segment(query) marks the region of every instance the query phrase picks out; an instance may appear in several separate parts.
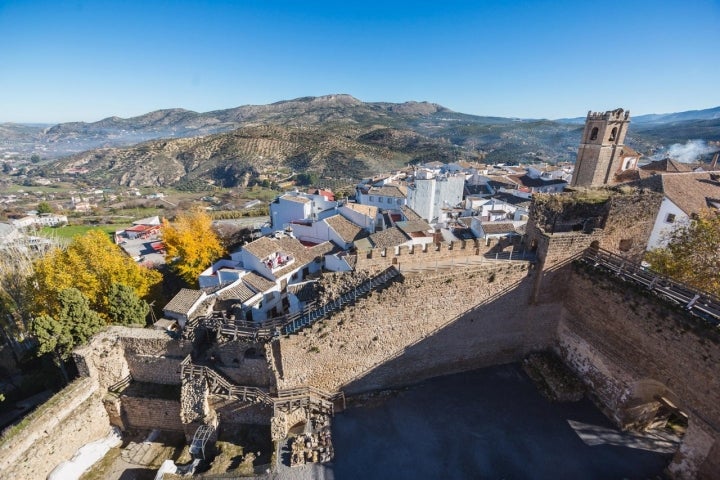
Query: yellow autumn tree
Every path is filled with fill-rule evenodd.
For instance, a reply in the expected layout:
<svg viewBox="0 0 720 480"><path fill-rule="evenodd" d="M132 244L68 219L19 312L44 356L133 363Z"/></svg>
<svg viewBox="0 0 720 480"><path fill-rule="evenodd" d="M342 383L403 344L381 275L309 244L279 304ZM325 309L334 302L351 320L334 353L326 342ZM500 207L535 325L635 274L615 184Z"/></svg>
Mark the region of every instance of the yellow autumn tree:
<svg viewBox="0 0 720 480"><path fill-rule="evenodd" d="M224 248L212 227L212 219L203 211L197 208L178 215L172 224L164 218L162 229L163 242L167 253L166 257L171 268L189 285L196 285L200 273L225 254Z"/></svg>
<svg viewBox="0 0 720 480"><path fill-rule="evenodd" d="M34 313L53 315L59 311L58 294L69 288L77 288L88 300L91 308L107 320L108 319L110 291L113 284L122 284L132 289L140 298L147 297L153 287L161 282L162 276L158 271L150 269L138 264L117 246L113 244L107 234L99 230L90 230L84 235L76 236L66 248L56 248L35 262L33 275L30 280L29 287L34 297Z"/></svg>
<svg viewBox="0 0 720 480"><path fill-rule="evenodd" d="M710 210L704 210L688 224L675 229L670 235L666 247L653 250L646 254L645 260L650 263L652 270L699 289L720 296L720 213Z"/></svg>

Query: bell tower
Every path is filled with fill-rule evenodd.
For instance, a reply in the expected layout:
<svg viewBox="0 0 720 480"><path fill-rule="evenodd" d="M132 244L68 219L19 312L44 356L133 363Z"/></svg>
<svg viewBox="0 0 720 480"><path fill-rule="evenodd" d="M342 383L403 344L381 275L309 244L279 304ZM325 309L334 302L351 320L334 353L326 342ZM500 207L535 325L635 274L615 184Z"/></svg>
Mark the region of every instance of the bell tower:
<svg viewBox="0 0 720 480"><path fill-rule="evenodd" d="M622 157L625 137L630 120L630 112L620 108L612 111L602 112L588 112L575 165L571 186L598 186L612 183L614 174L622 170Z"/></svg>

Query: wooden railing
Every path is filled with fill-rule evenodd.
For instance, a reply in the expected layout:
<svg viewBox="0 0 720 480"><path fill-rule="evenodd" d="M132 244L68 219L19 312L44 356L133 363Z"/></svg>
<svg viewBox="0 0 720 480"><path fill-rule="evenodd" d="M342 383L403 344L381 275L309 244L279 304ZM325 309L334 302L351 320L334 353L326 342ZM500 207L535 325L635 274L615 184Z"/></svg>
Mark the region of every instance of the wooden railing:
<svg viewBox="0 0 720 480"><path fill-rule="evenodd" d="M271 406L277 411L287 411L301 407L311 407L322 413L334 414L336 400L342 400L344 405L344 394L340 392L333 394L328 393L313 387L308 387L280 390L276 396L271 396L266 390L256 387L236 385L212 368L192 363L191 357L188 355L181 363L181 374L185 380L205 379L211 392L217 394L228 396L244 402L261 403Z"/></svg>
<svg viewBox="0 0 720 480"><path fill-rule="evenodd" d="M333 300L310 312L284 325L280 331L284 334L291 334L311 325L331 313L342 308L344 305L355 302L359 298L363 297L373 290L386 283L399 274L398 270L393 266L386 269L379 274L363 283L359 286L348 290Z"/></svg>
<svg viewBox="0 0 720 480"><path fill-rule="evenodd" d="M337 298L318 307L317 301L310 302L299 312L259 322L250 322L242 320L230 320L224 316L204 317L197 318L188 323L186 329L194 329L199 326L215 329L222 335L234 339L242 338L251 339L255 341L268 340L281 334L292 334L312 324L344 306L357 300L395 277L399 272L395 267L391 266L360 285L344 292ZM194 333L186 333L187 338L194 339Z"/></svg>
<svg viewBox="0 0 720 480"><path fill-rule="evenodd" d="M578 259L589 265L602 268L613 273L624 280L643 286L662 298L680 305L689 312L716 326L720 326L720 298L712 294L671 279L611 252L600 249L589 248L580 255Z"/></svg>

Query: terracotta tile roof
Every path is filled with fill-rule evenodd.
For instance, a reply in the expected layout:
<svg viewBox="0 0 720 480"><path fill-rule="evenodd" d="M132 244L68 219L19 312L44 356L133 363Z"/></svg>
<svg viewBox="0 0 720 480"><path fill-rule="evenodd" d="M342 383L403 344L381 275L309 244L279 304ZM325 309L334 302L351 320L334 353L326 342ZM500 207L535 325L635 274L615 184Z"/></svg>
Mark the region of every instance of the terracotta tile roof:
<svg viewBox="0 0 720 480"><path fill-rule="evenodd" d="M401 210L406 219L409 221L423 220L423 219L420 215L407 205L402 205Z"/></svg>
<svg viewBox="0 0 720 480"><path fill-rule="evenodd" d="M361 238L368 236L368 233L362 228L351 222L341 215L337 214L327 218L324 220L340 237L345 243L350 243Z"/></svg>
<svg viewBox="0 0 720 480"><path fill-rule="evenodd" d="M375 248L386 248L391 247L405 243L409 239L401 230L396 227L394 227L374 233L369 237Z"/></svg>
<svg viewBox="0 0 720 480"><path fill-rule="evenodd" d="M375 206L359 204L355 203L346 203L345 207L367 216L374 219L377 215L379 209Z"/></svg>
<svg viewBox="0 0 720 480"><path fill-rule="evenodd" d="M416 220L412 221L404 221L396 222L396 226L406 234L409 235L412 233L419 232L433 234L428 232L428 231L433 229L426 221L422 220Z"/></svg>
<svg viewBox="0 0 720 480"><path fill-rule="evenodd" d="M247 287L244 283L238 283L238 284L221 292L218 298L221 300L237 300L242 303L246 302L254 296L256 295L256 292Z"/></svg>
<svg viewBox="0 0 720 480"><path fill-rule="evenodd" d="M288 292L296 296L300 302L306 302L314 299L317 297L319 288L319 282L307 282L300 284L288 285Z"/></svg>
<svg viewBox="0 0 720 480"><path fill-rule="evenodd" d="M663 172L688 172L692 171L692 166L674 160L669 158L664 158L666 159L653 161L645 165L638 167L642 170L654 171Z"/></svg>
<svg viewBox="0 0 720 480"><path fill-rule="evenodd" d="M267 237L261 237L243 246L242 249L248 252L259 259L263 259L272 253L276 252L278 248L274 240Z"/></svg>
<svg viewBox="0 0 720 480"><path fill-rule="evenodd" d="M509 222L481 222L482 229L485 234L502 234L515 233L516 231L513 223Z"/></svg>
<svg viewBox="0 0 720 480"><path fill-rule="evenodd" d="M373 195L388 197L403 198L407 198L407 188L403 186L388 184L381 187L374 187L370 188L368 194Z"/></svg>
<svg viewBox="0 0 720 480"><path fill-rule="evenodd" d="M256 292L264 292L275 286L275 283L268 280L264 277L254 272L251 272L242 277L242 282Z"/></svg>
<svg viewBox="0 0 720 480"><path fill-rule="evenodd" d="M312 262L316 257L320 257L333 250L334 246L331 242L324 242L320 244L309 247L304 246L299 240L291 237L284 237L274 240L278 245L278 250L284 252L289 253L296 261L284 267L273 272L276 277L283 275L289 271L295 270Z"/></svg>
<svg viewBox="0 0 720 480"><path fill-rule="evenodd" d="M642 155L630 147L626 146L623 146L622 149L621 157L638 157L642 156Z"/></svg>
<svg viewBox="0 0 720 480"><path fill-rule="evenodd" d="M711 172L666 174L662 176L663 191L666 197L674 203L684 212L689 215L698 213L703 209L708 208L708 202L712 200L720 197L720 175Z"/></svg>
<svg viewBox="0 0 720 480"><path fill-rule="evenodd" d="M289 271L305 266L316 258L332 251L334 247L331 242L325 242L308 248L295 238L287 236L286 237L276 238L262 237L244 246L242 248L261 260L272 254L279 252L290 255L294 260L281 268L273 271L273 274L276 278L283 275Z"/></svg>
<svg viewBox="0 0 720 480"><path fill-rule="evenodd" d="M204 291L191 289L183 288L173 298L162 310L183 315L187 315L198 300L204 295Z"/></svg>

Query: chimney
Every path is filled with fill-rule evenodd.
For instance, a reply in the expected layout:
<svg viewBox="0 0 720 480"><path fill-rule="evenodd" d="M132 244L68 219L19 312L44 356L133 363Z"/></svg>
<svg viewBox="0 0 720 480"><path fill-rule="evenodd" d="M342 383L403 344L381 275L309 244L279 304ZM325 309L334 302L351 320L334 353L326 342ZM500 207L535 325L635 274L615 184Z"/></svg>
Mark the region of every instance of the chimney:
<svg viewBox="0 0 720 480"><path fill-rule="evenodd" d="M709 168L710 171L715 171L717 168L718 159L720 155L720 152L716 152L714 155Z"/></svg>

